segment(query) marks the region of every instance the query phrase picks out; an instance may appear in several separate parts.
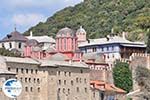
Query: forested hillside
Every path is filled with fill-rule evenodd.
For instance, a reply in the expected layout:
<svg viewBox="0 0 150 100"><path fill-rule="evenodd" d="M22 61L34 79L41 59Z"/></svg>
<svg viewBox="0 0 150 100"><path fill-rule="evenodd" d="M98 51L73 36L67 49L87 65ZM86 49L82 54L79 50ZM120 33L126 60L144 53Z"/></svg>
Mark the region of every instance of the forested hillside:
<svg viewBox="0 0 150 100"><path fill-rule="evenodd" d="M105 35L110 33L112 28L113 28L115 33L119 33L123 31L129 32L128 37L130 39L135 40L139 40L143 39L146 33L148 33L150 26L150 4L149 0L85 0L85 1L73 7L68 7L54 14L53 16L49 17L45 23L40 23L34 27L31 27L26 33L25 31L25 35L29 35L29 31L32 30L35 36L36 35L50 35L55 36L58 30L64 27L69 27L73 29L78 29L81 24L84 27L88 34L88 37L93 38L104 37Z"/></svg>

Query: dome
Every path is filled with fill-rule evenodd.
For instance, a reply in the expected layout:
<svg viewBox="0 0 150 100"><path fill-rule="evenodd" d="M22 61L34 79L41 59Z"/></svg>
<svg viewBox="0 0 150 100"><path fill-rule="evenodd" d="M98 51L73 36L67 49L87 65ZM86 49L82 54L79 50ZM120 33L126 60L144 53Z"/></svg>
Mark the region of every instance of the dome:
<svg viewBox="0 0 150 100"><path fill-rule="evenodd" d="M0 69L6 69L7 65L6 66L6 61L4 57L0 56Z"/></svg>
<svg viewBox="0 0 150 100"><path fill-rule="evenodd" d="M62 61L69 60L69 58L65 55L61 53L57 53L53 55L52 55L49 60Z"/></svg>
<svg viewBox="0 0 150 100"><path fill-rule="evenodd" d="M57 36L61 36L65 37L63 36L68 36L69 33L69 36L75 37L75 31L74 31L71 29L67 27L64 28L62 28L62 29L58 31Z"/></svg>
<svg viewBox="0 0 150 100"><path fill-rule="evenodd" d="M85 29L84 28L83 29L81 25L80 27L77 31L76 33L86 33Z"/></svg>

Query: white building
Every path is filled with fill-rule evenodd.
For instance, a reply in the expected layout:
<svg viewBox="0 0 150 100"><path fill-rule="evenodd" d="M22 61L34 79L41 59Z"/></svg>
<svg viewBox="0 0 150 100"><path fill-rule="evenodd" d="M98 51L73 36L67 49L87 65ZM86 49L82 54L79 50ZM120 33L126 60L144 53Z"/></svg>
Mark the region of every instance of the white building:
<svg viewBox="0 0 150 100"><path fill-rule="evenodd" d="M17 31L15 30L16 31L12 32L5 37L1 40L0 41L0 48L4 48L9 50L12 51L19 51L21 54L23 51L24 47L27 40L27 38Z"/></svg>

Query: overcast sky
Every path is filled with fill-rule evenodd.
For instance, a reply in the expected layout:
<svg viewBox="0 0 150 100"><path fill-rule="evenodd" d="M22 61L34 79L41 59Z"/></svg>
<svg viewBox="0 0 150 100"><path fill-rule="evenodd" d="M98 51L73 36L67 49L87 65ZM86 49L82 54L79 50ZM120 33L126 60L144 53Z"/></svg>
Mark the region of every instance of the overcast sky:
<svg viewBox="0 0 150 100"><path fill-rule="evenodd" d="M56 11L60 11L59 10L69 6L74 6L74 5L79 3L83 1L84 0L0 0L0 39L4 37L5 35L10 33L10 32L14 31L14 27L16 23L17 30L20 32L23 32L27 30L32 26L34 26L38 23L42 21L42 22L46 21L46 19L50 16L52 16Z"/></svg>

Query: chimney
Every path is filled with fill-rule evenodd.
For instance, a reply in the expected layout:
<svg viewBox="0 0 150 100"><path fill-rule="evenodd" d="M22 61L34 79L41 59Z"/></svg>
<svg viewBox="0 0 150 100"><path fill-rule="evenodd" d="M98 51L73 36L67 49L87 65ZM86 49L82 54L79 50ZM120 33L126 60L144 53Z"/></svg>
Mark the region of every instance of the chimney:
<svg viewBox="0 0 150 100"><path fill-rule="evenodd" d="M126 39L126 36L125 38L126 34L125 32L122 32L122 38L125 39Z"/></svg>
<svg viewBox="0 0 150 100"><path fill-rule="evenodd" d="M31 30L30 32L30 37L34 36L33 35L33 32Z"/></svg>

